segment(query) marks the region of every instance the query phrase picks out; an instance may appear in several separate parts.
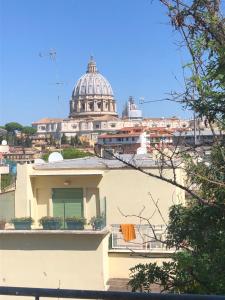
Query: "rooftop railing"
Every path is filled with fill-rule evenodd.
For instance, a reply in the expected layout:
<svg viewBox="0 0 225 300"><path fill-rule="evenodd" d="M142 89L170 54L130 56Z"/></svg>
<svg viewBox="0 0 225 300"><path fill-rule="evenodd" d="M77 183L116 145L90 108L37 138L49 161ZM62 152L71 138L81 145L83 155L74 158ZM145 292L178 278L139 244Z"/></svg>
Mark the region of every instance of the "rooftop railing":
<svg viewBox="0 0 225 300"><path fill-rule="evenodd" d="M14 287L10 287L0 286L0 295L14 296L18 296L18 299L19 300L19 297L34 297L35 300L43 299L47 297L51 298L70 299L92 299L123 300L130 299L134 300L138 299L161 300L225 300L225 296L207 295L180 294L172 294L140 293L124 292L104 291L82 290L56 289L34 288Z"/></svg>
<svg viewBox="0 0 225 300"><path fill-rule="evenodd" d="M164 243L160 242L166 240L166 225L155 225L151 227L148 225L135 225L136 239L129 241L130 242L125 241L122 233L120 230L120 225L118 224L111 225L112 229L112 249L123 250L145 251L158 252L170 252L174 249L168 249Z"/></svg>

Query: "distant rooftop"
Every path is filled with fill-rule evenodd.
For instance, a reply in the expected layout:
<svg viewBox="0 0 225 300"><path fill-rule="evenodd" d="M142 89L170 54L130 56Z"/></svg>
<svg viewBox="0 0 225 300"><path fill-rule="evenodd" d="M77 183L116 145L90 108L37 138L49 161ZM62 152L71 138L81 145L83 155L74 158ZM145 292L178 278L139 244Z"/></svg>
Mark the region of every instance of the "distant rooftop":
<svg viewBox="0 0 225 300"><path fill-rule="evenodd" d="M36 124L41 124L52 123L56 123L61 122L64 120L60 118L43 118L37 121L32 123L33 125Z"/></svg>
<svg viewBox="0 0 225 300"><path fill-rule="evenodd" d="M36 170L42 170L63 169L116 169L127 168L128 166L124 163L116 159L105 159L97 157L84 157L86 158L81 158L65 160L57 162L37 164L32 167ZM157 166L156 162L153 160L149 154L134 155L126 154L118 155L119 158L136 166L143 168L153 168Z"/></svg>

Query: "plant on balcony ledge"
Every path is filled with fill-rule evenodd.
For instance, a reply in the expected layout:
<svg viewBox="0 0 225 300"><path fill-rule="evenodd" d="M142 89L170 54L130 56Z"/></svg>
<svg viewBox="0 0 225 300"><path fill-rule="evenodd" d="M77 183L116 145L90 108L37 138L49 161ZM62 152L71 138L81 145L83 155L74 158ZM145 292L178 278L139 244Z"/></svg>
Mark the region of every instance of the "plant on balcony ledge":
<svg viewBox="0 0 225 300"><path fill-rule="evenodd" d="M15 226L13 227L17 230L30 230L31 228L32 223L33 225L34 220L30 217L21 217L17 218L10 219L12 220L10 222Z"/></svg>
<svg viewBox="0 0 225 300"><path fill-rule="evenodd" d="M6 220L2 219L0 219L0 230L6 229L5 228Z"/></svg>
<svg viewBox="0 0 225 300"><path fill-rule="evenodd" d="M83 230L84 228L85 223L86 225L86 219L82 217L68 217L64 220L66 221L67 229L72 230Z"/></svg>
<svg viewBox="0 0 225 300"><path fill-rule="evenodd" d="M104 228L105 224L105 216L103 215L99 215L101 216L93 216L90 221L89 224L92 226L93 230L100 230Z"/></svg>
<svg viewBox="0 0 225 300"><path fill-rule="evenodd" d="M42 217L39 221L40 225L42 225L43 229L46 230L57 230L61 228L62 222L62 218L58 217L53 217L46 216Z"/></svg>

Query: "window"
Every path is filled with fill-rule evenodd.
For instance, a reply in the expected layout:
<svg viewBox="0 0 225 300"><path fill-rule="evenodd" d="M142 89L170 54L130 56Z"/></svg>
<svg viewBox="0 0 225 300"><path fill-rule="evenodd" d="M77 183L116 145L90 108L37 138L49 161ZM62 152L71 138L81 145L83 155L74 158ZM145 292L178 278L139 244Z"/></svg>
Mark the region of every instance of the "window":
<svg viewBox="0 0 225 300"><path fill-rule="evenodd" d="M83 217L83 190L79 188L56 188L52 190L53 216L56 217L61 217L63 220L63 224L65 228L65 218L73 216L79 217Z"/></svg>
<svg viewBox="0 0 225 300"><path fill-rule="evenodd" d="M100 126L101 125L97 124L95 126L96 129L100 128Z"/></svg>
<svg viewBox="0 0 225 300"><path fill-rule="evenodd" d="M116 125L117 124L113 123L111 125L112 128L116 127Z"/></svg>
<svg viewBox="0 0 225 300"><path fill-rule="evenodd" d="M132 141L135 141L135 137L132 137Z"/></svg>

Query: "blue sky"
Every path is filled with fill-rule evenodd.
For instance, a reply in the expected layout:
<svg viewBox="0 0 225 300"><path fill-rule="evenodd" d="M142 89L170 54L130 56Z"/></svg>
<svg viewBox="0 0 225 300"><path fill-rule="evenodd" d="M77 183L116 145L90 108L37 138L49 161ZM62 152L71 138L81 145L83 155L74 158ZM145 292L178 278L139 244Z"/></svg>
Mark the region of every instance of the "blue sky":
<svg viewBox="0 0 225 300"><path fill-rule="evenodd" d="M141 97L150 100L163 98L170 90L182 90L182 65L185 61L184 54L177 44L178 38L169 25L165 10L158 0L106 0L18 0L0 0L0 125L10 121L17 121L25 125L44 117L67 117L69 112L69 102L74 85L78 79L85 71L90 55L94 55L99 71L111 82L120 114L125 102L131 94L138 102ZM189 117L190 113L184 110L178 105L168 102L157 102L140 105L145 117L170 116ZM49 58L48 53L51 49L56 49L56 62ZM58 86L56 82L64 82ZM38 54L42 52L42 58Z"/></svg>

